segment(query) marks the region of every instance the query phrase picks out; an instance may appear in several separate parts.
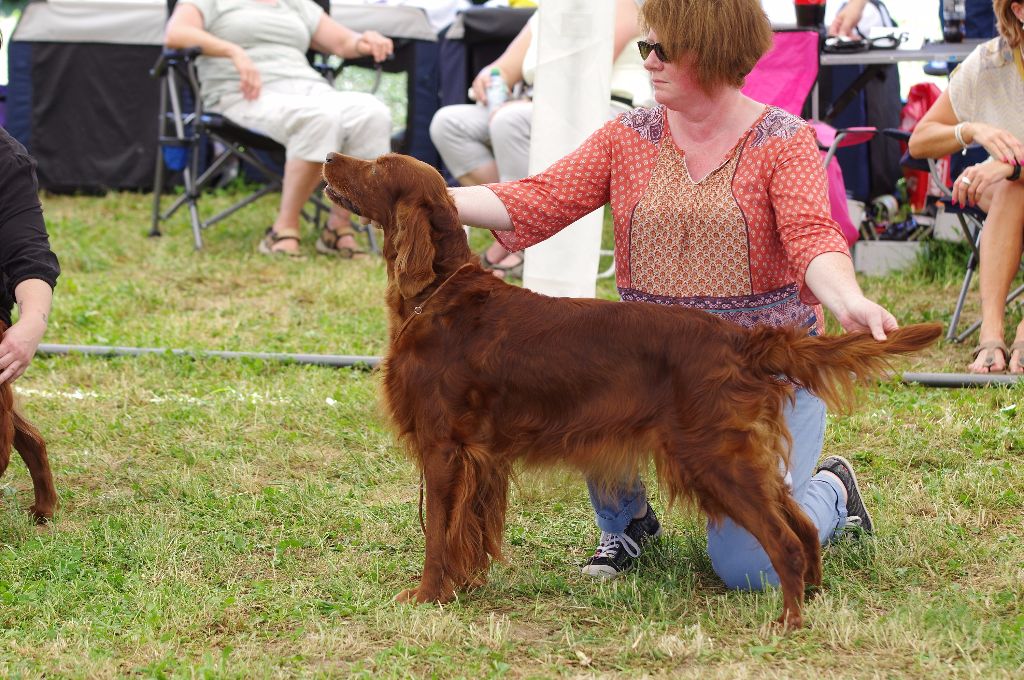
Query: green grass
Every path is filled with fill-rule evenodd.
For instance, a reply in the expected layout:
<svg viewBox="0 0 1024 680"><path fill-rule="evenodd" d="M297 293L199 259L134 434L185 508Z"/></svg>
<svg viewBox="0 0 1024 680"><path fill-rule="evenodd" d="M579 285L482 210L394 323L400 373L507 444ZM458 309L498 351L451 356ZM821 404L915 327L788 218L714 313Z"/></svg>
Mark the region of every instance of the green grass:
<svg viewBox="0 0 1024 680"><path fill-rule="evenodd" d="M523 473L513 490L505 545L508 564L492 567L489 584L445 607L395 605L392 595L416 581L424 548L417 515L418 473L394 443L376 403L377 373L251 361L200 360L162 355L139 358L39 357L17 384L24 410L47 436L62 506L51 526L36 528L22 511L32 494L25 467L16 461L3 479L0 514L0 674L6 677L593 677L791 678L1019 677L1024 670L1024 526L1020 389L935 390L889 382L865 391L856 414L831 416L825 449L855 460L878 526L877 540L831 547L825 553L825 589L806 609L807 628L783 637L769 624L781 608L779 595L726 592L706 558L701 518L677 510L665 514L666 535L633 575L612 584L596 584L577 575L596 538L582 481L570 473ZM184 219L173 219L163 239L147 239L149 196L113 193L104 198L43 197L52 239L64 267L46 342L379 355L386 334L381 263L271 259L255 255L257 237L271 220L275 200L267 198L207 232L207 249L194 253ZM947 318L958 288L957 253L943 252L908 273L863 282L869 293L892 309L904 323ZM944 344L900 366L919 371L963 370L967 349ZM600 295L613 297L612 284L602 282Z"/></svg>

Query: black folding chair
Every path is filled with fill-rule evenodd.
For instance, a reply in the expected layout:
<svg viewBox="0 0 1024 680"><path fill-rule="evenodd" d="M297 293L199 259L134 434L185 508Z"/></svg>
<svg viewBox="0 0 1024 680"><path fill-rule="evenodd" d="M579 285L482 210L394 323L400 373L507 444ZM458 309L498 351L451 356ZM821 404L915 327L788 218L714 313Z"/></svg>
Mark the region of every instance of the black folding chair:
<svg viewBox="0 0 1024 680"><path fill-rule="evenodd" d="M981 233L987 214L975 207L959 206L952 204L952 192L939 172L935 159L914 159L907 152L901 161L904 166L912 169L928 171L933 180L943 194L939 199L945 212L956 216L964 238L971 250L966 263L963 280L945 337L947 341L959 343L964 341L980 328L981 321L977 320L958 334L958 328L971 283L976 272L980 258L979 246ZM887 129L882 132L888 136L906 143L910 137L910 131ZM1024 284L1009 292L1005 304L1009 305L1012 301L1024 294Z"/></svg>
<svg viewBox="0 0 1024 680"><path fill-rule="evenodd" d="M203 231L267 194L280 191L282 187L282 174L263 159L267 153L283 157L285 148L276 141L259 133L235 124L222 115L204 110L196 66L201 49L194 47L185 49L164 49L150 73L152 77L161 79L155 182L150 237L162 236L160 224L169 219L183 206L187 206L196 250L203 248ZM201 194L218 180L221 173L229 163L236 160L245 163L263 178L262 186L215 215L203 218L199 207ZM318 189L301 212L302 217L319 231L331 208L321 197ZM167 208L162 209L162 199L168 170L180 171L184 191ZM326 55L310 52L308 57L312 65L333 85L337 70L329 65ZM365 235L372 252L379 253L373 228L353 223L353 228ZM330 0L315 0L326 12L330 10ZM177 0L168 0L168 16L173 10ZM374 92L380 82L380 70L377 66L377 75L373 88ZM207 156L213 156L207 165L203 163Z"/></svg>

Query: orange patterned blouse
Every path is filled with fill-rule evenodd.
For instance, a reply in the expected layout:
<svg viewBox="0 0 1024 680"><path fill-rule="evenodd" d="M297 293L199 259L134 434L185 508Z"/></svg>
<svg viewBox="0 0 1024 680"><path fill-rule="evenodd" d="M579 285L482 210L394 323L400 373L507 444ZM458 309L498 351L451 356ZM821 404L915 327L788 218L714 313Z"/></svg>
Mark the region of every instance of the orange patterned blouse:
<svg viewBox="0 0 1024 680"><path fill-rule="evenodd" d="M803 120L769 105L715 169L697 183L691 178L682 152L671 139L664 106L631 111L604 125L573 152L539 174L514 182L487 185L503 202L511 218L513 230L492 232L502 245L514 252L541 242L588 213L610 202L613 211L617 286L622 299L688 306L717 314L742 325L798 326L820 331L822 315L816 298L804 284L805 270L813 258L827 252L849 253L847 242L829 212L825 172L812 130Z"/></svg>

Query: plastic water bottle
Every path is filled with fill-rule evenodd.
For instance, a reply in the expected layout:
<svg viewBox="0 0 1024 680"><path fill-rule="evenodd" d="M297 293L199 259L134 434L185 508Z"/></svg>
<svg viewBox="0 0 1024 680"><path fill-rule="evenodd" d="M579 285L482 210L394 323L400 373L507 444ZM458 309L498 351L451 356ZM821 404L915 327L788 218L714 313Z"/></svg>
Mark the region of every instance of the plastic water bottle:
<svg viewBox="0 0 1024 680"><path fill-rule="evenodd" d="M486 104L488 108L488 112L492 113L505 103L508 99L509 93L501 74L500 70L496 67L492 67L490 71L490 80L486 90Z"/></svg>

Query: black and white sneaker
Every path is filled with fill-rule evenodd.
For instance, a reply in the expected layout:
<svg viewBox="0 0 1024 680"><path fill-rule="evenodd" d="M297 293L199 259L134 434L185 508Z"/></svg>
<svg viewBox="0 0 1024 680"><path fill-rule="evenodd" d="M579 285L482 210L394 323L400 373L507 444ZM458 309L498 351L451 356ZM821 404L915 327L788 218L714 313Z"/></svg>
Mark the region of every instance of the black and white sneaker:
<svg viewBox="0 0 1024 680"><path fill-rule="evenodd" d="M843 532L851 528L854 534L873 534L873 523L869 513L863 502L863 498L858 486L857 479L850 462L841 456L829 456L823 460L816 472L826 471L831 473L840 479L847 492L846 510L848 514L846 524L843 528Z"/></svg>
<svg viewBox="0 0 1024 680"><path fill-rule="evenodd" d="M644 517L632 519L623 533L614 533L602 532L599 545L594 554L584 565L581 570L584 575L605 579L615 578L634 566L644 543L660 536L662 532L662 528L652 508L650 505Z"/></svg>

